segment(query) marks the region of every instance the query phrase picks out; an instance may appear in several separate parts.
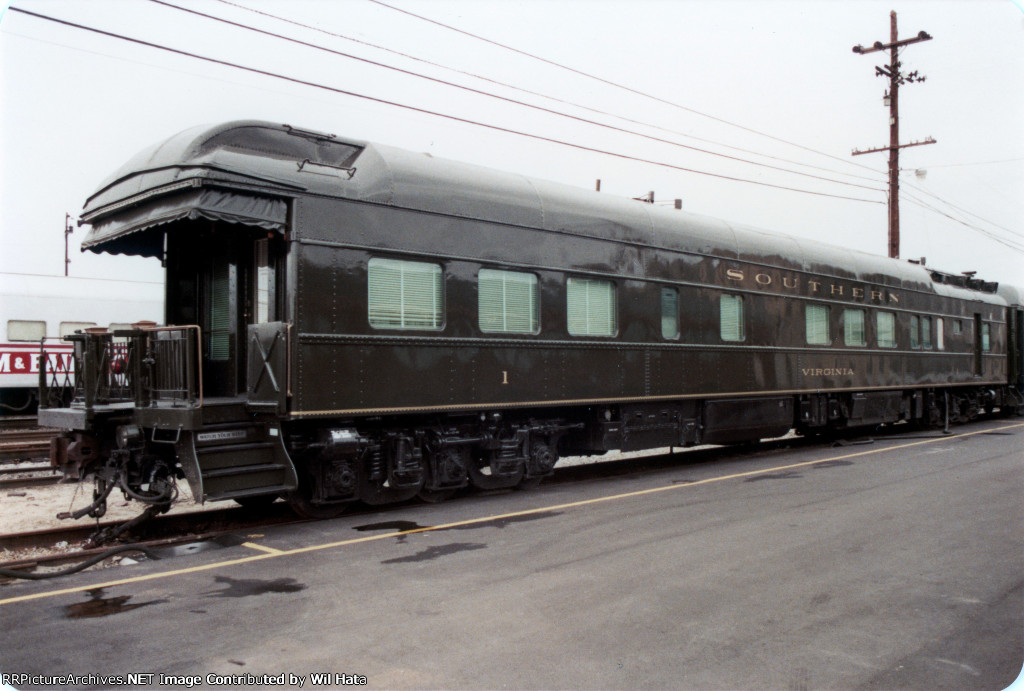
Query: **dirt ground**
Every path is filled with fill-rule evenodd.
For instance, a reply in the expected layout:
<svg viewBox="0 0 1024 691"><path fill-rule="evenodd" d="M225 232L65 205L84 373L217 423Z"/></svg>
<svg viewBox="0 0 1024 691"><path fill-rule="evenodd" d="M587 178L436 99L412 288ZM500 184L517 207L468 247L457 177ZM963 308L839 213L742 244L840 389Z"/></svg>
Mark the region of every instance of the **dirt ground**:
<svg viewBox="0 0 1024 691"><path fill-rule="evenodd" d="M86 517L76 520L56 518L59 513L75 511L89 505L92 500L92 481L78 483L70 482L4 490L0 494L0 535L53 529L78 525L90 525L96 523L96 519ZM132 519L146 508L136 501L127 501L118 489L109 495L107 512L101 520L105 522ZM232 505L231 502L216 502L200 505L194 501L187 482L178 481L179 496L169 513L177 514L216 509ZM567 457L559 460L558 467L586 464L668 452L667 448L638 452L622 453L612 452L602 456L590 457ZM41 556L31 550L11 550L0 548L0 563ZM56 551L71 552L79 550L81 545L62 545Z"/></svg>
<svg viewBox="0 0 1024 691"><path fill-rule="evenodd" d="M92 482L72 483L55 484L6 490L0 492L0 535L57 528L62 526L90 524L96 520L87 517L74 521L56 518L58 513L75 511L88 505L92 500ZM146 507L134 501L127 501L116 488L108 499L108 510L102 521L127 520L139 514ZM170 513L182 513L222 507L231 503L219 502L201 506L194 501L186 481L178 481L179 496ZM603 456L562 458L558 462L559 467L622 459L634 456L666 453L669 449L657 449L643 452L625 453L610 453Z"/></svg>
<svg viewBox="0 0 1024 691"><path fill-rule="evenodd" d="M0 534L18 533L94 523L95 519L87 517L75 521L56 518L59 512L71 512L89 505L92 500L92 482L63 483L6 490L0 496ZM108 499L108 509L102 521L127 520L142 512L146 506L134 501L127 501L116 488ZM178 486L180 495L171 510L172 513L202 510L216 505L199 506L194 502L186 482L180 482Z"/></svg>

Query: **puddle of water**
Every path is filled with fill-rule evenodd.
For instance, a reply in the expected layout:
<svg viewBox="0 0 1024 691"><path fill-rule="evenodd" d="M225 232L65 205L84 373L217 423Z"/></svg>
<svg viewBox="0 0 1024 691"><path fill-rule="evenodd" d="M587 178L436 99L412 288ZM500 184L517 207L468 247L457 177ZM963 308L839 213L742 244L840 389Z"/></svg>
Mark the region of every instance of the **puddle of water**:
<svg viewBox="0 0 1024 691"><path fill-rule="evenodd" d="M88 601L65 606L65 617L71 619L98 618L129 611L154 604L167 603L168 599L160 599L137 603L129 603L132 595L123 595L103 598L104 588L100 588L86 591L86 595L90 598Z"/></svg>
<svg viewBox="0 0 1024 691"><path fill-rule="evenodd" d="M822 468L839 467L850 466L854 465L854 462L846 460L833 460L831 461L825 461L815 464L810 467L815 468Z"/></svg>
<svg viewBox="0 0 1024 691"><path fill-rule="evenodd" d="M801 473L793 470L788 471L783 471L775 473L761 475L750 477L745 479L744 482L751 482L775 479L794 479L802 477Z"/></svg>
<svg viewBox="0 0 1024 691"><path fill-rule="evenodd" d="M381 561L382 564L407 563L428 561L460 552L486 549L487 545L479 543L454 543L446 545L429 547L412 555L404 556Z"/></svg>
<svg viewBox="0 0 1024 691"><path fill-rule="evenodd" d="M450 527L443 530L471 530L483 528L494 527L501 529L514 524L533 521L562 515L561 511L545 511L541 512L528 514L517 516L512 516L491 521L485 521L464 525Z"/></svg>
<svg viewBox="0 0 1024 691"><path fill-rule="evenodd" d="M223 534L212 538L189 543L155 548L149 548L160 558L169 558L199 553L207 551L242 545L246 540L239 536L231 534Z"/></svg>
<svg viewBox="0 0 1024 691"><path fill-rule="evenodd" d="M399 520L392 520L358 526L355 526L354 529L361 532L366 532L384 530L391 530L395 532L404 532L414 530L428 528L432 526L423 526L413 521Z"/></svg>
<svg viewBox="0 0 1024 691"><path fill-rule="evenodd" d="M269 593L291 593L300 591L306 588L305 584L299 583L293 578L285 577L272 580L252 579L237 579L221 575L214 577L215 582L225 584L222 590L204 593L207 597L236 598L262 595Z"/></svg>

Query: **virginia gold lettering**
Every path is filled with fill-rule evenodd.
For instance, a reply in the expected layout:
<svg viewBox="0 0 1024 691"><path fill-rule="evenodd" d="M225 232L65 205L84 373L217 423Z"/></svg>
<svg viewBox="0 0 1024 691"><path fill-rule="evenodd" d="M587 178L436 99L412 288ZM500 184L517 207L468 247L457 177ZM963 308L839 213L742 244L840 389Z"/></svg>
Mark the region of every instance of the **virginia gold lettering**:
<svg viewBox="0 0 1024 691"><path fill-rule="evenodd" d="M758 284L765 285L770 285L772 282L772 277L767 274L760 273L755 276L755 280Z"/></svg>
<svg viewBox="0 0 1024 691"><path fill-rule="evenodd" d="M818 289L821 284L820 282L814 281L809 281L808 284L810 285L813 292L818 292Z"/></svg>
<svg viewBox="0 0 1024 691"><path fill-rule="evenodd" d="M889 302L894 303L899 303L899 299L898 295L890 293L888 293L888 298Z"/></svg>
<svg viewBox="0 0 1024 691"><path fill-rule="evenodd" d="M799 283L799 279L793 278L783 277L782 280L783 286L790 289L794 289L798 287Z"/></svg>
<svg viewBox="0 0 1024 691"><path fill-rule="evenodd" d="M744 274L742 271L734 269L727 269L726 274L729 279L733 280L742 281L744 278Z"/></svg>
<svg viewBox="0 0 1024 691"><path fill-rule="evenodd" d="M852 298L864 298L864 289L855 287L852 290Z"/></svg>
<svg viewBox="0 0 1024 691"><path fill-rule="evenodd" d="M831 295L838 295L842 296L844 293L844 286L840 285L832 284L831 287Z"/></svg>
<svg viewBox="0 0 1024 691"><path fill-rule="evenodd" d="M871 300L876 301L881 301L883 297L883 292L875 290L871 290Z"/></svg>
<svg viewBox="0 0 1024 691"><path fill-rule="evenodd" d="M830 376L834 377L849 376L853 376L855 373L852 368L801 368L801 373L805 376Z"/></svg>

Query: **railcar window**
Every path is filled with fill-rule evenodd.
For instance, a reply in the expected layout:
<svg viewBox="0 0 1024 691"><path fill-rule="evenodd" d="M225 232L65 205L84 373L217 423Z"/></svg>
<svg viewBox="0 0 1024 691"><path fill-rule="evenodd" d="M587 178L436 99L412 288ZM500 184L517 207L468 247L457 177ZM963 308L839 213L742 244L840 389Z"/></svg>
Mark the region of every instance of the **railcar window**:
<svg viewBox="0 0 1024 691"><path fill-rule="evenodd" d="M919 336L920 330L920 318L915 315L910 315L910 344L912 349L916 349L920 348L920 340Z"/></svg>
<svg viewBox="0 0 1024 691"><path fill-rule="evenodd" d="M864 310L856 309L846 309L844 312L844 344L850 346L866 346L865 314Z"/></svg>
<svg viewBox="0 0 1024 691"><path fill-rule="evenodd" d="M745 340L744 313L742 296L734 295L721 295L720 300L720 336L723 341L731 341L735 342Z"/></svg>
<svg viewBox="0 0 1024 691"><path fill-rule="evenodd" d="M61 338L73 334L77 331L97 326L97 322L72 322L61 322L59 326L59 334Z"/></svg>
<svg viewBox="0 0 1024 691"><path fill-rule="evenodd" d="M816 305L810 304L805 306L806 338L807 344L818 345L829 345L831 341L829 330L829 307L822 305Z"/></svg>
<svg viewBox="0 0 1024 691"><path fill-rule="evenodd" d="M936 328L936 341L938 350L944 350L944 318L938 317L935 324Z"/></svg>
<svg viewBox="0 0 1024 691"><path fill-rule="evenodd" d="M441 330L444 322L444 297L442 268L437 264L380 258L371 258L368 263L368 316L370 325L376 328L397 329Z"/></svg>
<svg viewBox="0 0 1024 691"><path fill-rule="evenodd" d="M567 327L570 335L612 336L617 333L617 312L615 284L611 282L597 279L567 278Z"/></svg>
<svg viewBox="0 0 1024 691"><path fill-rule="evenodd" d="M962 320L953 320L953 331L954 335L962 334L963 329Z"/></svg>
<svg viewBox="0 0 1024 691"><path fill-rule="evenodd" d="M272 320L272 301L275 290L273 268L270 263L269 252L269 240L264 238L255 242L255 273L256 283L255 287L256 299L256 323L266 323Z"/></svg>
<svg viewBox="0 0 1024 691"><path fill-rule="evenodd" d="M895 314L891 312L877 312L876 319L877 343L879 347L888 348L896 347L895 320Z"/></svg>
<svg viewBox="0 0 1024 691"><path fill-rule="evenodd" d="M677 289L672 288L662 287L661 294L662 336L666 339L674 339L678 338L680 334L679 325L679 294Z"/></svg>
<svg viewBox="0 0 1024 691"><path fill-rule="evenodd" d="M7 339L10 341L34 341L38 342L44 338L46 334L46 321L16 320L9 320L7 323Z"/></svg>
<svg viewBox="0 0 1024 691"><path fill-rule="evenodd" d="M517 333L536 334L539 330L539 299L538 280L536 274L488 269L480 269L478 276L478 318L479 328L484 332Z"/></svg>
<svg viewBox="0 0 1024 691"><path fill-rule="evenodd" d="M932 347L931 329L932 321L932 317L921 317L921 342L922 348L931 349Z"/></svg>
<svg viewBox="0 0 1024 691"><path fill-rule="evenodd" d="M990 343L991 331L991 325L987 323L983 323L981 327L982 345L982 351L990 351L991 341Z"/></svg>
<svg viewBox="0 0 1024 691"><path fill-rule="evenodd" d="M232 297L237 279L237 265L220 263L212 269L207 300L209 304L209 322L207 326L207 333L209 340L209 360L220 362L228 361L231 356L232 316Z"/></svg>

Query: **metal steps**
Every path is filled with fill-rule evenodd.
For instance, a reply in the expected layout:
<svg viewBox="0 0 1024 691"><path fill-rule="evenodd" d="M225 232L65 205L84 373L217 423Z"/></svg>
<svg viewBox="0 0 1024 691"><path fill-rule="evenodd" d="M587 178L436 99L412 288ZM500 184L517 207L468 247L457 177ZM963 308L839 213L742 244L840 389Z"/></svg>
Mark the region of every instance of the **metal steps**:
<svg viewBox="0 0 1024 691"><path fill-rule="evenodd" d="M178 455L195 497L201 502L279 494L294 490L297 485L297 475L293 464L284 446L279 427L275 424L246 421L203 426L200 430L183 432L178 444Z"/></svg>

